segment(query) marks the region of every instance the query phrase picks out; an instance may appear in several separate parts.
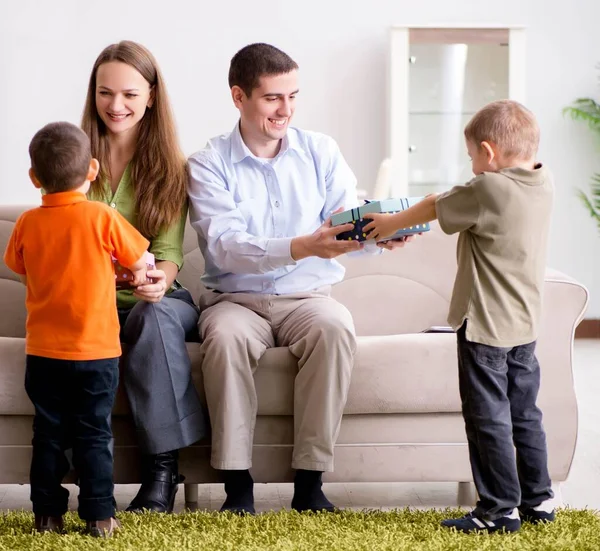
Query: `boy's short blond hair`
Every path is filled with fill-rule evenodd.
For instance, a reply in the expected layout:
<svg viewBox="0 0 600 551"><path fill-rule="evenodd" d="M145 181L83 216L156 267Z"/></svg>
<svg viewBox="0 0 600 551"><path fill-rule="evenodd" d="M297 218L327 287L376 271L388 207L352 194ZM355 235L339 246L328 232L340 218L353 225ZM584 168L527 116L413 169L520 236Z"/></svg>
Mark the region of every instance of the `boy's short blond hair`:
<svg viewBox="0 0 600 551"><path fill-rule="evenodd" d="M510 100L498 100L487 105L477 112L465 127L464 134L467 140L478 146L484 141L496 146L500 154L510 159L530 159L535 157L539 146L540 132L538 124L532 112L516 101Z"/></svg>

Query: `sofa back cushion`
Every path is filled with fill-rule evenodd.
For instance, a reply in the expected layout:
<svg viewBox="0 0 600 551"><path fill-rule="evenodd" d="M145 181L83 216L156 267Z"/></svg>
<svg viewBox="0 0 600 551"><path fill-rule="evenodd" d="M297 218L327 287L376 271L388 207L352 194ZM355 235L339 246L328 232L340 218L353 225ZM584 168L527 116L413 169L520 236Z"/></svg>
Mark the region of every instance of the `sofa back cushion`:
<svg viewBox="0 0 600 551"><path fill-rule="evenodd" d="M402 249L373 256L367 255L345 256L340 260L346 269L345 279L333 288L332 295L347 307L353 316L357 334L362 336L413 333L421 331L432 325L446 325L446 316L456 268L455 253L455 238L444 235L434 222L432 229ZM0 261L0 336L11 337L25 337L25 289L17 277ZM184 265L178 277L181 283L190 290L196 302L201 294L206 291L200 280L204 267L204 261L198 247L196 234L188 222L184 238ZM33 206L0 206L0 250L3 254L15 221L21 212Z"/></svg>

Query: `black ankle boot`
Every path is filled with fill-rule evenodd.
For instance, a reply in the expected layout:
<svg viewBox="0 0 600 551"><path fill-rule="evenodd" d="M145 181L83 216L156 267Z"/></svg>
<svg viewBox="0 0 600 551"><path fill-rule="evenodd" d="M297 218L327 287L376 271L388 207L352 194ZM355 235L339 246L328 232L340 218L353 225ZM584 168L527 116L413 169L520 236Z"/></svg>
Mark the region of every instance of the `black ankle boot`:
<svg viewBox="0 0 600 551"><path fill-rule="evenodd" d="M255 514L253 490L253 478L248 470L224 470L220 472L224 481L225 491L227 496L225 501L220 510L222 512L230 512L238 514Z"/></svg>
<svg viewBox="0 0 600 551"><path fill-rule="evenodd" d="M130 512L141 512L145 510L164 513L172 513L175 499L179 483L185 478L178 474L178 449L160 454L144 456L142 460L142 484L136 496L126 510Z"/></svg>
<svg viewBox="0 0 600 551"><path fill-rule="evenodd" d="M294 481L294 493L291 505L293 509L299 512L309 511L316 512L322 511L333 512L337 509L327 498L322 491L322 472L298 469L296 473Z"/></svg>

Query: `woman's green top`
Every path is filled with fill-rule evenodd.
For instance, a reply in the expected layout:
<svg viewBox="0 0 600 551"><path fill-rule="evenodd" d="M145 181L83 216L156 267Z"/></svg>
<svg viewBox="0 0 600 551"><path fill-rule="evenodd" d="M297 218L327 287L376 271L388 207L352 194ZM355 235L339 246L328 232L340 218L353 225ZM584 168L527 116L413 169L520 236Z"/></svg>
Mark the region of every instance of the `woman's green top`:
<svg viewBox="0 0 600 551"><path fill-rule="evenodd" d="M108 182L104 182L104 190L99 193L88 192L88 199L103 202L114 208L137 229L137 216L134 191L131 179L130 165L128 165L123 174L114 195ZM149 250L155 257L156 261L171 261L181 269L183 262L183 239L187 214L187 204L179 220L168 228L161 229L156 237L151 240ZM134 306L139 299L133 296L133 290L117 290L117 307L126 309ZM166 294L182 287L176 280Z"/></svg>

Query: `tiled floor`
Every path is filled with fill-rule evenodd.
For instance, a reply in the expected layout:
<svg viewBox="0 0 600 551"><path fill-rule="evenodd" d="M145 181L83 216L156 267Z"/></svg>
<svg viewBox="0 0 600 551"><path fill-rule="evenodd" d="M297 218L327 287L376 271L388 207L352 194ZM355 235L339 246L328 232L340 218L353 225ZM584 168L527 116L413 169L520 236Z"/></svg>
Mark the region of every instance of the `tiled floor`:
<svg viewBox="0 0 600 551"><path fill-rule="evenodd" d="M561 487L563 504L575 508L588 508L600 510L600 408L596 407L600 388L600 340L577 340L575 347L575 382L579 406L579 432L575 457L569 478ZM341 508L368 509L376 508L385 509L410 506L422 508L455 506L457 501L457 483L372 483L368 484L325 484L326 495ZM289 508L292 495L292 484L262 484L255 487L256 508L258 512ZM29 486L0 485L0 510L30 509ZM198 508L212 510L220 508L225 496L221 485L200 485L199 490ZM138 485L121 485L116 487L116 501L119 509L124 509L136 493ZM176 512L184 509L184 494L182 486L176 499ZM71 492L70 509L77 509L76 486L67 486Z"/></svg>

